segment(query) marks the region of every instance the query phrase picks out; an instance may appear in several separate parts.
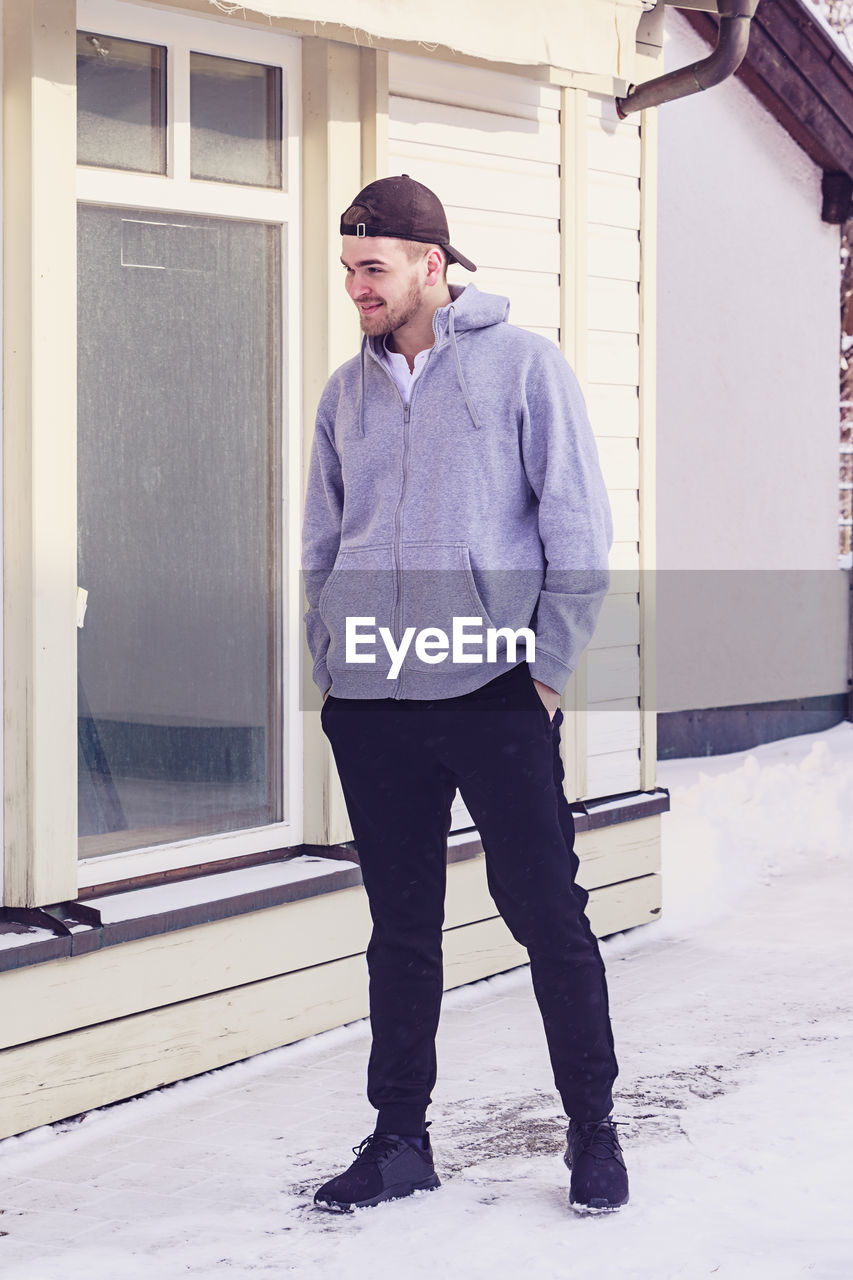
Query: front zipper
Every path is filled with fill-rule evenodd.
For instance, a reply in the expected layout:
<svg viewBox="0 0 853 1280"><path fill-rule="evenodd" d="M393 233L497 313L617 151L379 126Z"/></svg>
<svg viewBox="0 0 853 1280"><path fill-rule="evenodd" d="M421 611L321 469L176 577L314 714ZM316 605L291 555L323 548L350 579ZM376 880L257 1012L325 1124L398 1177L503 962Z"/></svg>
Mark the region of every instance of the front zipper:
<svg viewBox="0 0 853 1280"><path fill-rule="evenodd" d="M402 637L399 627L399 616L402 592L402 542L400 534L401 514L406 488L406 464L409 441L409 428L413 403L419 385L426 373L428 360L411 391L408 403L404 405L403 432L403 450L401 463L402 475L401 491L394 517L394 557L396 577L395 586L395 601L392 619L392 633L396 646L400 644ZM401 673L394 696L397 700L402 697L401 689L403 677Z"/></svg>
<svg viewBox="0 0 853 1280"><path fill-rule="evenodd" d="M401 639L399 631L399 614L402 592L402 570L401 565L402 553L400 533L400 519L406 484L406 467L411 409L411 402L414 392L413 387L408 403L404 405L403 432L403 448L401 464L402 478L400 495L394 517L394 540L395 586L395 599L392 620L392 634L398 647ZM399 686L403 681L399 681L395 697L400 697Z"/></svg>
<svg viewBox="0 0 853 1280"><path fill-rule="evenodd" d="M423 368L411 390L408 403L404 401L397 382L384 360L378 358L368 340L368 350L394 385L403 408L403 452L401 461L402 479L400 495L394 515L394 538L392 551L395 575L395 599L392 616L392 634L395 644L399 646L401 639L398 629L402 585L400 517L405 494L406 480L406 464L409 436L409 426L414 398L426 373L430 358L438 346L439 339L434 316L433 329L435 340ZM394 699L401 699L402 673L396 682L397 686L393 695Z"/></svg>

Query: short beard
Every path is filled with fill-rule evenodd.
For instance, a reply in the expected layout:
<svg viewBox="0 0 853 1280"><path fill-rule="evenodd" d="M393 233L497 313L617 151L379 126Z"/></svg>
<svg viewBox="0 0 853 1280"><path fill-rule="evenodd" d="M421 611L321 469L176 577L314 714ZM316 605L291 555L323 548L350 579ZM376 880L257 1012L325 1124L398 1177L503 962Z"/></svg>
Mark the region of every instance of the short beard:
<svg viewBox="0 0 853 1280"><path fill-rule="evenodd" d="M386 303L377 316L365 316L360 313L361 330L369 337L386 336L408 323L418 311L422 302L424 291L419 281L414 279L406 296L392 307Z"/></svg>

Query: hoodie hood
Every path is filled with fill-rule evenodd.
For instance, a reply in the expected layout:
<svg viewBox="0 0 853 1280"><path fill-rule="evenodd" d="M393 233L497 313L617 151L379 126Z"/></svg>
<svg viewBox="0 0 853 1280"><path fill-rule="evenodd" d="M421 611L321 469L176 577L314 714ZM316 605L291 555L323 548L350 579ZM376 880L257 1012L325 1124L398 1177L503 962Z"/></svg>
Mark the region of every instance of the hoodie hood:
<svg viewBox="0 0 853 1280"><path fill-rule="evenodd" d="M436 311L433 320L435 339L434 350L438 351L449 344L452 354L457 380L475 429L481 429L481 424L464 377L457 345L457 336L473 330L484 329L507 321L510 307L509 299L501 295L484 293L472 284L462 286L450 284L451 302ZM386 335L373 336L369 338L365 335L361 347L359 426L361 436L365 436L365 360L368 347L376 360L383 364L382 348Z"/></svg>
<svg viewBox="0 0 853 1280"><path fill-rule="evenodd" d="M450 285L451 303L436 312L436 318L446 317L453 310L456 332L461 333L469 330L485 328L508 320L510 305L509 299L501 295L485 293L472 284L464 286Z"/></svg>

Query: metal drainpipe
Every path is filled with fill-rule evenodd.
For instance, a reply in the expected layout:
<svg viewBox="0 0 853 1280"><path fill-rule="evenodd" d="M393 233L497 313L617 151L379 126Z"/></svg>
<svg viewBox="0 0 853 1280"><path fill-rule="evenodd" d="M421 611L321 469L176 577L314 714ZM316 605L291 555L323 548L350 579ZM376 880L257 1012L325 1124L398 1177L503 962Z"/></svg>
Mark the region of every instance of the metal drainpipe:
<svg viewBox="0 0 853 1280"><path fill-rule="evenodd" d="M657 77L638 86L631 86L625 98L616 98L616 111L623 120L629 114L704 90L717 84L732 75L742 62L747 50L751 20L757 8L758 0L717 0L720 19L717 45L708 58Z"/></svg>

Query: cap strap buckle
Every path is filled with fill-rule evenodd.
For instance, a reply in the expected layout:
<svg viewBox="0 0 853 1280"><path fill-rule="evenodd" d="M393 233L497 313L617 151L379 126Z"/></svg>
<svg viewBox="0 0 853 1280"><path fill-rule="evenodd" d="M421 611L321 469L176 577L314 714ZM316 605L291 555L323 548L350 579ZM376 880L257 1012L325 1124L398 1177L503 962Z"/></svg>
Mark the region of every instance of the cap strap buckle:
<svg viewBox="0 0 853 1280"><path fill-rule="evenodd" d="M365 238L367 233L366 228L366 224L363 222L359 222L356 227L356 236L359 238Z"/></svg>

